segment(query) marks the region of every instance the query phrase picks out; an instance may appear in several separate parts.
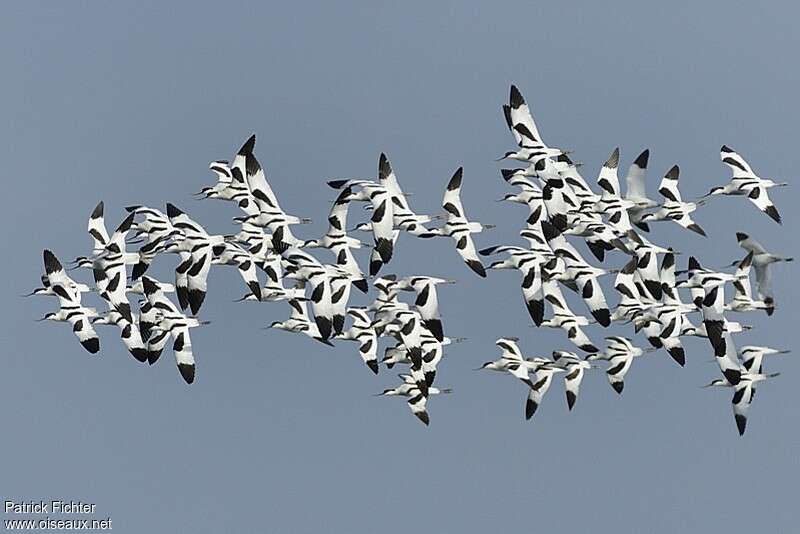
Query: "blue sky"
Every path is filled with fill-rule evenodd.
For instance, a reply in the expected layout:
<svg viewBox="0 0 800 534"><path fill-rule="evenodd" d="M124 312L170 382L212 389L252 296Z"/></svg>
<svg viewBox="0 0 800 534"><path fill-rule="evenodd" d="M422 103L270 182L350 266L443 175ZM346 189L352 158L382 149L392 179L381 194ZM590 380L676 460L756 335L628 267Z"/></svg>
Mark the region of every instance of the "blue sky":
<svg viewBox="0 0 800 534"><path fill-rule="evenodd" d="M349 342L330 350L305 338L261 328L289 314L287 305L231 302L246 291L233 269L213 270L202 316L213 324L193 332L198 381L189 388L181 380L168 353L152 369L135 363L110 330L104 331L101 357L87 355L63 325L34 323L56 303L17 297L37 284L45 246L66 260L89 250L85 221L97 201L104 199L110 226L118 223L125 205L176 203L212 230L229 233L236 210L227 204L194 202L190 194L210 182L209 160L229 157L251 132L258 133L256 151L284 208L316 222L297 231L305 238L321 233L334 192L323 184L329 178L374 177L379 152L386 151L416 211L434 212L453 169L464 165L463 201L470 217L499 227L475 238L479 246L517 242L525 208L493 202L507 192L494 159L513 146L499 110L513 82L522 89L548 142L574 151L590 181L615 145L621 147L623 168L644 148L651 148L649 191L672 164L680 164L683 195L698 196L730 176L717 157L720 144L732 145L763 175L794 183L798 89L796 6L787 2L733 5L727 2L500 3L456 2L291 3L61 3L29 2L4 5L1 21L0 154L6 179L2 242L4 252L0 401L4 408L3 468L0 496L19 499L61 498L97 502L98 515L113 517L115 531L404 532L413 525L446 533L520 529L614 532L784 531L794 525L794 491L800 463L795 355L768 364L783 376L759 389L745 438L737 437L726 392L698 388L718 374L705 340L687 342L687 367L681 370L662 352L637 360L619 399L600 372L587 376L574 413L567 413L562 386L556 383L532 422L523 421L524 389L510 378L471 370L496 354L494 339L516 334L526 354L569 347L561 333L530 328L515 272L492 273L482 282L462 265L450 243L401 237L391 271L459 279L439 292L446 332L470 340L449 348L436 380L456 391L431 403L431 428L420 426L401 401L370 396L396 382L395 371L372 377ZM659 225L651 237L716 266L741 256L733 233L744 229L777 253L797 253L797 186L774 195L785 222L780 228L743 199L715 199L695 216L710 238ZM741 319L755 327L736 342L794 348L795 267L776 268L776 316L750 315ZM153 271L169 281L174 258L163 258ZM589 330L598 343L605 332Z"/></svg>

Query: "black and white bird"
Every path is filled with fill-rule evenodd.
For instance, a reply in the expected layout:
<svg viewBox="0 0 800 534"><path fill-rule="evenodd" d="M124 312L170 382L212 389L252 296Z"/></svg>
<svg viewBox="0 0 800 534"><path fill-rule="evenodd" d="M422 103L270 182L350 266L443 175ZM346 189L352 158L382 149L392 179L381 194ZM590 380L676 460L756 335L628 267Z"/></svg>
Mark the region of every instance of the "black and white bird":
<svg viewBox="0 0 800 534"><path fill-rule="evenodd" d="M379 158L378 169L378 181L388 190L393 206L393 225L395 230L404 231L410 234L419 236L430 231L424 225L433 221L435 217L424 215L419 215L412 211L408 203L407 197L400 186L393 168L385 154L381 153Z"/></svg>
<svg viewBox="0 0 800 534"><path fill-rule="evenodd" d="M95 254L92 260L94 278L100 297L108 303L109 309L119 312L128 323L133 323L131 307L126 294L128 276L127 267L126 237L133 222L134 214L130 213L122 222L109 238L101 251ZM100 243L96 242L96 246Z"/></svg>
<svg viewBox="0 0 800 534"><path fill-rule="evenodd" d="M624 385L624 380L631 366L634 359L643 355L646 351L634 345L630 339L620 336L612 336L605 338L608 343L606 350L602 353L593 354L586 357L587 361L605 360L609 363L606 372L608 380L613 389L619 394L623 393Z"/></svg>
<svg viewBox="0 0 800 534"><path fill-rule="evenodd" d="M329 186L335 189L350 188L350 193L348 197L350 201L363 201L368 202L373 206L369 226L374 238L374 247L371 255L369 272L372 276L376 275L384 264L388 264L391 260L393 253L396 235L394 231L394 205L389 189L381 184L366 180L336 180L327 182Z"/></svg>
<svg viewBox="0 0 800 534"><path fill-rule="evenodd" d="M578 398L580 386L586 370L591 369L592 365L588 360L582 359L579 356L572 352L558 350L553 352L553 360L564 369L565 373L564 378L565 391L568 409L572 410Z"/></svg>
<svg viewBox="0 0 800 534"><path fill-rule="evenodd" d="M782 187L790 185L786 182L776 182L770 179L764 179L757 175L743 157L725 144L720 148L720 157L723 163L731 169L733 176L730 182L724 185L712 188L706 196L726 195L747 196L749 200L776 222L781 224L781 217L777 209L768 196L767 190L774 187Z"/></svg>
<svg viewBox="0 0 800 534"><path fill-rule="evenodd" d="M530 420L536 412L552 383L553 378L556 373L565 372L565 368L560 366L556 363L549 363L538 367L533 376L532 381L533 383L529 390L525 405L525 416L526 420Z"/></svg>
<svg viewBox="0 0 800 534"><path fill-rule="evenodd" d="M195 318L185 316L163 292L158 281L145 275L142 280L145 296L147 303L142 307L139 322L142 333L142 339L147 342L156 345L158 354L169 336L174 340L172 347L177 367L184 381L188 384L193 384L195 377L196 367L189 330L202 325L209 324ZM152 354L153 358L157 359L158 355Z"/></svg>
<svg viewBox="0 0 800 534"><path fill-rule="evenodd" d="M512 85L510 91L509 104L502 107L506 123L519 147L518 151L505 153L500 159L513 159L525 162L535 163L541 161L546 161L549 166L554 164L550 157L556 158L564 153L559 149L548 147L543 141L527 104L517 87Z"/></svg>
<svg viewBox="0 0 800 534"><path fill-rule="evenodd" d="M266 327L297 333L302 333L311 338L331 346L332 344L329 340L322 337L316 323L310 319L306 304L309 299L303 298L293 298L288 300L291 310L290 317L286 320L273 322Z"/></svg>
<svg viewBox="0 0 800 534"><path fill-rule="evenodd" d="M151 264L158 255L165 252L173 239L179 239L183 236L183 232L174 228L166 214L157 209L139 205L125 207L127 213L133 213L138 220L134 220L132 227L135 231L136 237L145 240L138 250L138 261L133 265L131 280L137 280L147 271Z"/></svg>
<svg viewBox="0 0 800 534"><path fill-rule="evenodd" d="M762 367L764 357L774 355L782 355L790 353L790 350L780 349L775 349L770 347L749 345L739 348L739 356L743 365L747 372L761 374L763 370Z"/></svg>
<svg viewBox="0 0 800 534"><path fill-rule="evenodd" d="M650 154L649 149L645 149L634 161L630 166L625 179L626 183L626 188L625 199L634 205L628 209L629 218L632 224L645 231L649 231L649 227L646 222L641 221L646 210L659 206L657 202L647 197L645 180Z"/></svg>
<svg viewBox="0 0 800 534"><path fill-rule="evenodd" d="M456 244L456 250L469 268L481 277L486 277L485 268L478 256L471 234L480 232L484 229L493 228L493 225L483 225L478 222L469 221L466 216L460 196L463 173L463 168L459 167L449 181L444 195L442 207L447 213L446 224L439 228L433 229L419 237L447 236L453 239Z"/></svg>
<svg viewBox="0 0 800 534"><path fill-rule="evenodd" d="M138 318L134 316L134 322L130 322L118 312L115 310L110 310L91 319L92 325L114 325L120 330L120 338L124 345L134 358L140 362L144 362L148 361L149 352L147 344L142 339L139 328Z"/></svg>
<svg viewBox="0 0 800 534"><path fill-rule="evenodd" d="M766 380L777 377L780 373L763 374L761 373L748 372L741 375L740 379L735 384L731 383L725 379L716 379L703 387L717 387L734 388L734 394L731 402L739 436L741 436L745 433L748 417L749 409L755 393L755 385Z"/></svg>
<svg viewBox="0 0 800 534"><path fill-rule="evenodd" d="M765 309L768 315L774 314L775 300L772 285L771 265L774 263L795 261L792 257L780 256L768 252L764 246L747 234L738 231L736 235L738 244L747 251L753 254L751 261L751 266L756 270L756 291L758 299L766 305Z"/></svg>
<svg viewBox="0 0 800 534"><path fill-rule="evenodd" d="M353 319L351 327L335 337L338 339L355 341L359 343L359 354L364 363L371 369L374 374L378 374L379 368L377 357L378 345L378 335L372 324L372 320L365 308L350 307L347 311L347 315Z"/></svg>
<svg viewBox="0 0 800 534"><path fill-rule="evenodd" d="M683 201L678 187L678 182L680 170L678 165L674 165L664 176L659 187L659 193L666 199L661 208L653 212L643 214L640 219L644 223L666 220L670 220L675 222L681 226L702 236L706 236L705 232L691 217L691 215L703 201L697 202L687 202Z"/></svg>
<svg viewBox="0 0 800 534"><path fill-rule="evenodd" d="M173 204L166 203L167 215L174 229L182 231L182 237L174 247L177 252L182 253L181 262L176 269L176 291L181 309L189 308L194 316L198 313L205 299L207 292L207 279L215 253L213 249L217 248L220 254L225 247L225 238L221 235L210 235L202 226Z"/></svg>
<svg viewBox="0 0 800 534"><path fill-rule="evenodd" d="M97 311L93 308L84 307L81 303L81 293L77 291L68 278L61 263L49 249L43 250L43 256L47 285L58 298L60 307L58 312L49 312L40 321L68 322L71 326L73 332L83 347L89 352L94 354L100 350L99 338L91 323L91 319L97 316Z"/></svg>
<svg viewBox="0 0 800 534"><path fill-rule="evenodd" d="M328 218L329 225L326 234L319 239L306 240L302 248L311 248L324 247L331 251L336 258L336 264L353 275L353 284L361 291L365 293L368 291L368 284L353 255L351 249L363 247L363 243L347 234L347 219L350 202L353 196L351 185L341 189L337 198L335 199Z"/></svg>
<svg viewBox="0 0 800 534"><path fill-rule="evenodd" d="M413 414L427 426L431 423L427 409L428 396L448 394L453 390L449 388L443 388L429 387L427 395L423 395L417 386L414 377L408 374L401 374L400 377L403 381L402 384L394 388L387 389L376 396L400 396L408 399L407 402Z"/></svg>
<svg viewBox="0 0 800 534"><path fill-rule="evenodd" d="M437 291L436 286L442 284L452 284L456 281L426 276L411 276L398 281L397 289L404 290L414 291L416 295L414 304L417 311L422 319L424 327L440 342L444 340L444 332L442 324Z"/></svg>

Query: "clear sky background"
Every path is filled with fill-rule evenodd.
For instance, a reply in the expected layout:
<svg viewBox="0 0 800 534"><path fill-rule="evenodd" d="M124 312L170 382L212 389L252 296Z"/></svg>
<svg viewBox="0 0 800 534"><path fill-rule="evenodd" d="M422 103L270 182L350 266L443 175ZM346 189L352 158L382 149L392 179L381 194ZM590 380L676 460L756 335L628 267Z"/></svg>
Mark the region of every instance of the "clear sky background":
<svg viewBox="0 0 800 534"><path fill-rule="evenodd" d="M246 290L233 268L214 268L202 316L213 324L191 332L198 365L195 385L182 383L169 350L153 368L136 363L118 342L116 329L103 329L101 356L84 352L66 326L33 322L56 306L55 300L18 298L39 282L42 248L51 247L64 261L90 250L85 220L98 200L105 200L109 227L121 221L124 205L177 203L213 231L231 233L234 205L193 201L190 194L213 181L207 162L230 157L251 132L258 133L257 153L286 211L315 219L296 233L309 238L321 233L334 192L323 184L330 177L375 177L378 155L386 150L417 212L435 212L453 169L465 166L463 198L469 217L500 226L475 238L479 246L516 242L526 208L493 202L508 191L493 159L514 145L500 113L511 83L519 84L548 143L573 150L590 182L614 146L621 146L623 169L644 147L652 149L649 192L671 164L680 163L683 195L693 197L730 178L717 153L724 142L739 150L761 174L796 183L800 37L796 29L797 7L791 2L750 3L534 2L275 3L139 2L21 2L4 4L0 18L0 151L3 179L2 369L0 391L3 418L0 496L19 499L76 499L97 503L98 516L112 516L115 532L408 532L564 531L627 532L788 531L795 527L800 455L798 353L766 364L784 375L759 389L745 438L737 436L727 391L698 388L719 374L706 340L687 340L688 365L682 370L662 351L635 361L620 399L599 371L586 377L576 409L568 414L561 382L556 382L532 422L523 421L524 388L509 377L471 370L496 355L495 338L518 335L527 355L571 347L561 332L532 329L520 295L518 273L498 272L481 281L461 263L450 242L401 236L391 271L457 278L460 284L439 291L446 333L470 339L448 349L436 380L456 392L430 402L431 428L423 428L401 400L370 396L397 383L396 370L374 377L358 358L356 344L343 342L331 350L304 337L261 328L288 315L287 304L232 303ZM718 266L741 256L733 232L744 229L779 254L797 254L797 185L773 195L785 221L781 228L743 199L718 198L695 215L709 239L663 225L655 227L651 238ZM784 264L774 271L779 310L770 320L763 314L737 317L756 328L735 341L796 349L796 267ZM161 279L170 280L175 257L167 257L152 268ZM590 337L601 344L603 329L589 328ZM618 255L606 263L618 267L624 259Z"/></svg>

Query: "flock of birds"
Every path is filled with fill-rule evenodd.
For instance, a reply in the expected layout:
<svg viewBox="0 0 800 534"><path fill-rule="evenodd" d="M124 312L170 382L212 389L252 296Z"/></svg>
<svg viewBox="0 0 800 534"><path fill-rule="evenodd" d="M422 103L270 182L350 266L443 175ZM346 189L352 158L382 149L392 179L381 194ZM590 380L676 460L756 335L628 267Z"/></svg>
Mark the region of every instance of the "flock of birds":
<svg viewBox="0 0 800 534"><path fill-rule="evenodd" d="M147 206L129 206L126 218L109 234L101 201L89 216L90 254L76 258L69 269L84 268L93 271L93 285L75 282L51 250L44 250L42 285L30 294L57 296L60 308L41 319L68 323L83 347L92 354L101 350L95 325L116 325L123 344L138 361L154 364L170 340L179 372L188 384L196 378L190 330L207 323L198 318L208 289L208 275L213 265L235 266L247 289L242 301L288 302L291 315L269 327L304 335L328 346L339 340L357 342L360 359L376 375L381 367L406 366L400 384L378 395L404 397L414 416L429 425L428 400L452 390L434 385L445 346L462 340L446 337L439 310L438 287L453 281L424 275L404 277L379 273L392 261L401 232L423 239L449 237L466 266L481 278L492 270L519 270L525 307L535 326L562 329L575 349L553 351L551 357L524 356L514 337L498 338L499 358L479 368L510 374L526 385L525 418L532 418L557 373L563 373L568 409L574 408L584 374L603 365L610 385L620 395L634 358L662 349L682 367L687 357L681 340L687 336L707 338L721 373L708 385L733 389L733 410L738 431L743 435L756 384L778 375L764 371L763 357L788 351L759 346L736 347L732 335L749 328L725 317L732 312L774 312L776 304L771 285L771 265L793 259L772 254L746 233L735 234L746 255L720 271L705 268L692 256L685 270L677 270L675 250L652 243L643 236L655 222L671 221L703 237L707 234L691 216L714 195L743 195L777 223L782 220L767 191L787 184L758 177L743 157L727 146L721 147L721 160L732 172L732 180L694 201L685 201L679 189L679 167L671 167L658 184L661 200L649 199L644 185L650 151L644 150L628 168L624 195L619 180L620 153L616 148L600 170L596 191L586 182L566 151L545 145L521 92L512 85L509 104L503 106L504 117L518 147L500 159L522 161L524 167L502 170L502 177L515 191L501 200L528 206L527 219L519 234L525 244L476 248L472 235L492 226L469 220L461 200L463 169L457 169L445 188L441 214L421 215L412 210L387 157L381 153L377 180L334 180L327 184L338 192L329 214L327 233L316 239L299 239L291 229L310 220L285 213L254 154L255 136L248 138L231 162L219 160L209 164L218 181L196 193L201 198L228 201L240 209L237 234L212 234L175 205L167 203L165 212ZM630 337L608 336L602 351L587 333L589 325L608 327L613 323L631 324L635 333L643 332L649 347L639 348ZM169 254L179 256L173 283L162 282L146 274L155 258ZM580 238L598 263L615 254L627 259L620 270L593 266L572 243ZM362 202L370 217L348 231L349 207ZM613 274L618 303L611 308L599 280ZM366 306L350 304L352 287L367 295L372 287L375 297ZM563 290L583 301L592 319L573 312ZM82 304L82 294L95 291L106 305L102 311ZM369 263L364 273L352 251L369 250ZM323 260L311 254L311 249L327 249L331 254ZM350 234L356 231L372 236L369 244ZM380 339L390 340L379 359ZM733 288L733 299L724 296L728 285ZM399 299L404 294L414 295L410 303ZM481 257L501 258L486 265ZM756 285L751 287L751 270L755 271Z"/></svg>

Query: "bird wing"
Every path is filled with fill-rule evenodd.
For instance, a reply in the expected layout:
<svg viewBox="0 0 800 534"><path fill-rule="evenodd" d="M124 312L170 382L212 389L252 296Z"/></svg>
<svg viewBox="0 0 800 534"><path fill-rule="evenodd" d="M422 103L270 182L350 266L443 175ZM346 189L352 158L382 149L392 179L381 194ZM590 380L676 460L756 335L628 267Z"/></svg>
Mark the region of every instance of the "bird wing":
<svg viewBox="0 0 800 534"><path fill-rule="evenodd" d="M779 224L783 223L781 217L777 209L769 198L766 188L757 186L748 193L748 199L762 211Z"/></svg>
<svg viewBox="0 0 800 534"><path fill-rule="evenodd" d="M568 408L571 410L577 400L581 383L584 375L584 369L582 365L576 363L567 365L567 371L564 377L564 382Z"/></svg>
<svg viewBox="0 0 800 534"><path fill-rule="evenodd" d="M516 131L514 127L519 124L523 125L527 130L533 140L542 143L542 139L526 102L517 87L512 85L510 91L510 105L508 109L507 121L510 128L514 134L517 142L520 146L523 144L521 137Z"/></svg>
<svg viewBox="0 0 800 534"><path fill-rule="evenodd" d="M646 199L645 177L649 158L649 150L645 149L631 165L626 176L626 198L631 199Z"/></svg>
<svg viewBox="0 0 800 534"><path fill-rule="evenodd" d="M562 327L565 330L570 341L583 350L587 352L597 352L597 348L591 341L582 329L578 324L573 323L568 326L563 324Z"/></svg>
<svg viewBox="0 0 800 534"><path fill-rule="evenodd" d="M267 181L264 170L251 151L245 155L246 179L247 185L259 208L263 212L273 213L282 211L276 196Z"/></svg>
<svg viewBox="0 0 800 534"><path fill-rule="evenodd" d="M485 269L478 256L471 234L465 226L453 232L452 237L456 244L456 249L458 253L467 265L471 269L477 274L482 277L486 277Z"/></svg>
<svg viewBox="0 0 800 534"><path fill-rule="evenodd" d="M601 286L596 278L590 275L580 275L575 278L578 287L579 293L589 309L591 314L602 326L607 327L610 323L610 312Z"/></svg>
<svg viewBox="0 0 800 534"><path fill-rule="evenodd" d="M499 338L495 343L501 350L501 358L521 362L523 358L520 350L515 340L508 338Z"/></svg>
<svg viewBox="0 0 800 534"><path fill-rule="evenodd" d="M757 295L760 300L765 300L774 298L774 295L772 287L772 282L771 269L769 264L761 263L760 262L755 264L756 278L756 289Z"/></svg>
<svg viewBox="0 0 800 534"><path fill-rule="evenodd" d="M523 278L521 287L527 310L533 321L538 327L544 321L544 300L543 283L540 264L538 262L529 267Z"/></svg>
<svg viewBox="0 0 800 534"><path fill-rule="evenodd" d="M726 352L725 339L723 335L725 331L724 302L724 284L710 288L706 288L702 304L703 320L709 340L715 351L715 356L718 358L724 357Z"/></svg>
<svg viewBox="0 0 800 534"><path fill-rule="evenodd" d="M755 174L745 159L732 149L726 145L723 145L720 150L721 161L732 170L734 179L738 178L753 177Z"/></svg>
<svg viewBox="0 0 800 534"><path fill-rule="evenodd" d="M732 400L732 406L735 420L739 434L743 435L746 428L747 416L753 397L754 389L751 381L744 380L735 386L734 394Z"/></svg>
<svg viewBox="0 0 800 534"><path fill-rule="evenodd" d="M177 366L181 375L186 382L190 384L194 381L195 371L195 360L193 354L190 336L188 327L182 326L174 329L172 333L174 339L173 344L173 350Z"/></svg>
<svg viewBox="0 0 800 534"><path fill-rule="evenodd" d="M662 179L659 186L659 193L669 201L676 202L682 202L681 195L678 186L679 174L680 170L678 165L674 165L665 175Z"/></svg>
<svg viewBox="0 0 800 534"><path fill-rule="evenodd" d="M637 254L638 257L637 272L641 278L645 287L650 295L656 300L660 300L662 296L663 290L661 283L659 270L657 262L657 256L655 252L651 250L647 250Z"/></svg>
<svg viewBox="0 0 800 534"><path fill-rule="evenodd" d="M736 272L736 278L733 283L734 288L737 294L742 296L749 300L751 297L750 273L752 264L753 252L749 252L745 258L738 264Z"/></svg>
<svg viewBox="0 0 800 534"><path fill-rule="evenodd" d="M375 242L375 250L379 255L382 263L388 263L392 258L394 242L397 234L394 233L393 216L393 205L389 193L385 188L381 188L369 196L373 207L372 215L370 220Z"/></svg>
<svg viewBox="0 0 800 534"><path fill-rule="evenodd" d="M74 283L70 283L71 279L66 274L61 263L53 253L46 248L43 252L43 258L45 270L45 278L47 281L47 286L51 288L59 298L60 307L71 306L79 306L81 301L80 293L74 289Z"/></svg>
<svg viewBox="0 0 800 534"><path fill-rule="evenodd" d="M542 401L544 396L549 389L552 379L552 372L536 372L532 380L533 384L529 389L526 402L525 413L526 419L530 419L535 413Z"/></svg>
<svg viewBox="0 0 800 534"><path fill-rule="evenodd" d="M617 172L619 163L619 148L615 148L610 156L602 166L597 182L600 187L608 194L616 197L620 197L620 189L618 176Z"/></svg>
<svg viewBox="0 0 800 534"><path fill-rule="evenodd" d="M328 217L329 226L326 235L332 238L339 238L346 234L347 217L350 203L349 198L352 194L352 187L346 186L340 192L333 204Z"/></svg>
<svg viewBox="0 0 800 534"><path fill-rule="evenodd" d="M460 195L463 173L463 168L459 167L453 175L447 185L442 204L443 209L447 212L447 220L452 222L455 221L465 221L466 217L461 200Z"/></svg>
<svg viewBox="0 0 800 534"><path fill-rule="evenodd" d="M429 416L426 410L427 397L425 396L415 387L409 391L409 398L407 403L414 415L426 425L429 425Z"/></svg>
<svg viewBox="0 0 800 534"><path fill-rule="evenodd" d="M97 353L99 350L99 338L91 323L87 314L81 309L69 313L67 319L72 327L73 332L83 347L90 353Z"/></svg>
<svg viewBox="0 0 800 534"><path fill-rule="evenodd" d="M89 217L87 229L93 241L93 248L95 252L99 252L103 250L109 242L109 238L104 221L104 204L101 200L96 206Z"/></svg>
<svg viewBox="0 0 800 534"><path fill-rule="evenodd" d="M331 297L331 290L330 279L326 272L316 273L309 277L308 281L311 292L310 296L311 308L314 315L314 320L319 330L321 339L327 340L331 336L333 329L333 318L334 312Z"/></svg>
<svg viewBox="0 0 800 534"><path fill-rule="evenodd" d="M116 249L115 252L124 253L126 248L125 245L125 238L133 223L135 217L135 213L129 213L127 217L123 220L108 239L107 248L112 245L116 245Z"/></svg>
<svg viewBox="0 0 800 534"><path fill-rule="evenodd" d="M207 279L210 269L213 257L212 245L206 244L195 248L191 253L191 265L186 272L187 277L188 301L192 314L196 315L199 311L205 298L207 290Z"/></svg>

